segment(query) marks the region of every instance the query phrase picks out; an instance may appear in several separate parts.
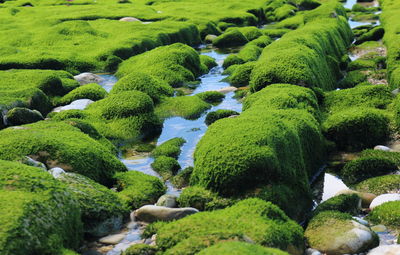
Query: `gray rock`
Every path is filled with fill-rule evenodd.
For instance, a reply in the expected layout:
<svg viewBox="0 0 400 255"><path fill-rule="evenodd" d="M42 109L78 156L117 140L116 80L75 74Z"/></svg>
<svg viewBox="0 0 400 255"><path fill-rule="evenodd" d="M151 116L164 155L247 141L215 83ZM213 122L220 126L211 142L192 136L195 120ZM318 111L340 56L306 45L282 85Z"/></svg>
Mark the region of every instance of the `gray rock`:
<svg viewBox="0 0 400 255"><path fill-rule="evenodd" d="M44 120L44 118L40 112L36 110L32 110L27 108L17 107L16 107L7 112L5 118L7 125L11 125L15 126L20 125L32 123L42 120Z"/></svg>
<svg viewBox="0 0 400 255"><path fill-rule="evenodd" d="M132 17L124 17L120 19L119 20L119 21L128 22L140 22L140 20L136 18Z"/></svg>
<svg viewBox="0 0 400 255"><path fill-rule="evenodd" d="M399 255L400 253L400 245L382 245L370 251L369 251L367 255Z"/></svg>
<svg viewBox="0 0 400 255"><path fill-rule="evenodd" d="M99 83L104 80L103 79L103 78L99 76L92 73L85 72L78 75L74 76L74 79L80 83L80 85L83 85L91 83Z"/></svg>
<svg viewBox="0 0 400 255"><path fill-rule="evenodd" d="M87 108L90 104L95 102L89 99L79 99L72 102L71 103L71 104L54 108L52 112L59 112L67 110L83 110Z"/></svg>
<svg viewBox="0 0 400 255"><path fill-rule="evenodd" d="M48 171L55 179L56 177L56 179L60 177L61 175L66 173L63 169L59 167L54 167L56 168L52 168Z"/></svg>
<svg viewBox="0 0 400 255"><path fill-rule="evenodd" d="M389 147L381 145L378 145L374 147L374 150L390 151L391 151L393 150L389 148Z"/></svg>
<svg viewBox="0 0 400 255"><path fill-rule="evenodd" d="M372 210L376 207L384 203L392 201L400 201L400 194L383 194L378 196L371 202L370 207L371 211Z"/></svg>
<svg viewBox="0 0 400 255"><path fill-rule="evenodd" d="M47 167L41 162L35 160L27 156L26 156L21 160L21 164L22 162L23 164L31 166L40 168L46 171L47 171Z"/></svg>
<svg viewBox="0 0 400 255"><path fill-rule="evenodd" d="M318 251L318 250L310 248L309 247L306 251L306 255L322 255L321 252Z"/></svg>
<svg viewBox="0 0 400 255"><path fill-rule="evenodd" d="M396 96L398 93L399 95L400 89L396 89L392 91L392 94Z"/></svg>
<svg viewBox="0 0 400 255"><path fill-rule="evenodd" d="M177 197L172 195L166 194L162 196L158 199L158 200L156 204L158 206L162 206L166 207L173 208L177 207L177 203L176 201Z"/></svg>
<svg viewBox="0 0 400 255"><path fill-rule="evenodd" d="M123 216L114 216L100 222L96 222L91 228L84 230L94 236L103 236L112 232L120 229L123 225Z"/></svg>
<svg viewBox="0 0 400 255"><path fill-rule="evenodd" d="M197 209L188 207L184 208L171 208L160 206L150 205L146 205L136 210L134 213L135 218L145 222L166 221L170 221L179 219L192 214L199 212Z"/></svg>
<svg viewBox="0 0 400 255"><path fill-rule="evenodd" d="M125 237L125 234L113 234L115 235L110 235L102 238L98 241L105 244L117 244L122 241Z"/></svg>

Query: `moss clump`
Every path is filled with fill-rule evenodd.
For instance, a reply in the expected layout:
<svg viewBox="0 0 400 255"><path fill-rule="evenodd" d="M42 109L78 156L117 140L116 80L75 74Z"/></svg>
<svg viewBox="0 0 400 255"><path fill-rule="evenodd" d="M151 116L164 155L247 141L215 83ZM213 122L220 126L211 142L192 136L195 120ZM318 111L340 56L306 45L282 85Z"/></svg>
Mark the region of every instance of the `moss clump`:
<svg viewBox="0 0 400 255"><path fill-rule="evenodd" d="M222 210L218 210L211 212L201 212L168 224L162 225L157 232L157 245L168 254L192 254L223 240L241 239L245 235L256 243L266 246L279 248L283 250L296 249L303 250L303 232L301 227L291 220L276 206L268 202L257 199L248 199L239 202L231 207Z"/></svg>
<svg viewBox="0 0 400 255"><path fill-rule="evenodd" d="M206 55L200 55L200 61L202 65L206 66L208 71L214 67L218 65L215 60L211 57Z"/></svg>
<svg viewBox="0 0 400 255"><path fill-rule="evenodd" d="M121 78L113 87L110 93L112 94L127 91L137 90L145 93L151 97L156 104L158 102L164 97L173 95L173 90L168 84L168 83L152 75L138 71L134 71Z"/></svg>
<svg viewBox="0 0 400 255"><path fill-rule="evenodd" d="M345 194L341 194L341 195L333 197L325 201L317 206L313 213L316 215L324 211L338 211L344 213L348 213L352 215L357 215L360 211L361 205L361 201L360 197L356 194L351 194L349 195Z"/></svg>
<svg viewBox="0 0 400 255"><path fill-rule="evenodd" d="M400 188L400 175L385 175L367 179L355 185L355 189L360 192L365 192L372 193L376 195L399 192Z"/></svg>
<svg viewBox="0 0 400 255"><path fill-rule="evenodd" d="M271 248L267 248L262 246L244 242L233 241L231 242L222 242L205 249L198 253L200 255L211 255L215 254L226 255L240 255L244 254L265 255L287 255L289 254L278 249Z"/></svg>
<svg viewBox="0 0 400 255"><path fill-rule="evenodd" d="M181 147L186 141L185 139L181 138L173 138L169 140L156 147L157 148L153 150L152 155L154 157L164 156L171 157L177 159L179 156L181 152Z"/></svg>
<svg viewBox="0 0 400 255"><path fill-rule="evenodd" d="M6 161L0 161L0 196L2 203L0 210L1 214L0 221L1 226L0 233L0 253L5 255L42 254L58 254L63 247L66 247L74 249L79 247L82 237L82 225L80 217L80 209L74 197L66 186L57 181L49 174L41 169L24 165L19 163Z"/></svg>
<svg viewBox="0 0 400 255"><path fill-rule="evenodd" d="M367 179L370 178L387 174L394 172L398 169L397 165L392 161L388 159L377 157L361 157L361 158L353 160L347 163L342 170L342 177L344 181L348 184L355 184Z"/></svg>
<svg viewBox="0 0 400 255"><path fill-rule="evenodd" d="M240 31L246 38L249 41L255 40L256 39L263 35L261 31L261 30L254 26L249 26L245 27L229 28L226 30L228 31L236 29Z"/></svg>
<svg viewBox="0 0 400 255"><path fill-rule="evenodd" d="M42 115L39 111L35 110L31 110L26 108L16 107L7 112L6 117L8 126L9 125L20 125L32 123L39 121L44 119Z"/></svg>
<svg viewBox="0 0 400 255"><path fill-rule="evenodd" d="M197 96L204 101L208 103L214 103L214 104L222 102L222 101L225 97L226 96L222 93L217 91L205 91L207 92L202 92L195 95Z"/></svg>
<svg viewBox="0 0 400 255"><path fill-rule="evenodd" d="M287 33L292 31L291 29L287 29L281 28L282 29L270 28L265 28L267 29L263 30L264 35L265 35L272 38L280 38Z"/></svg>
<svg viewBox="0 0 400 255"><path fill-rule="evenodd" d="M253 61L240 65L238 65L232 73L229 79L231 85L237 87L241 87L249 85L251 73L256 64L257 63Z"/></svg>
<svg viewBox="0 0 400 255"><path fill-rule="evenodd" d="M220 197L216 194L201 187L195 186L190 186L192 187L185 188L181 194L178 198L177 201L180 207L192 207L202 211L206 210L206 211L224 208L233 204L234 200L225 199Z"/></svg>
<svg viewBox="0 0 400 255"><path fill-rule="evenodd" d="M164 100L156 107L155 112L160 118L166 118L174 116L179 116L188 119L195 119L199 117L203 112L211 107L211 105L205 102L196 96L178 96L180 97L168 98Z"/></svg>
<svg viewBox="0 0 400 255"><path fill-rule="evenodd" d="M128 249L123 252L123 255L155 255L158 250L156 247L145 244L135 244L131 246Z"/></svg>
<svg viewBox="0 0 400 255"><path fill-rule="evenodd" d="M272 43L273 41L270 37L266 35L263 35L259 37L258 38L251 41L246 45L254 45L260 48L263 48ZM263 32L266 30L262 30Z"/></svg>
<svg viewBox="0 0 400 255"><path fill-rule="evenodd" d="M377 41L381 39L384 35L385 32L383 27L379 26L378 26L363 34L356 39L355 44L358 45L363 43L367 41Z"/></svg>
<svg viewBox="0 0 400 255"><path fill-rule="evenodd" d="M164 180L166 180L170 178L178 172L181 168L178 162L175 158L164 156L160 156L155 159L155 160L151 165L151 166L157 173L161 175Z"/></svg>
<svg viewBox="0 0 400 255"><path fill-rule="evenodd" d="M289 4L285 4L275 10L274 13L275 19L278 20L278 21L283 20L291 16L295 15L295 13L297 9L295 6Z"/></svg>
<svg viewBox="0 0 400 255"><path fill-rule="evenodd" d="M237 29L232 29L227 31L213 40L213 45L220 48L230 47L239 46L246 44L249 40L244 36L242 32L241 32Z"/></svg>
<svg viewBox="0 0 400 255"><path fill-rule="evenodd" d="M80 255L74 251L65 249L62 249L61 254L62 255Z"/></svg>
<svg viewBox="0 0 400 255"><path fill-rule="evenodd" d="M64 96L59 100L59 104L69 104L73 101L80 99L89 99L95 101L102 99L106 97L107 93L104 88L103 89L100 85L93 83L91 84L87 84L83 86L81 86L73 90Z"/></svg>
<svg viewBox="0 0 400 255"><path fill-rule="evenodd" d="M375 61L368 59L357 59L357 60L350 62L347 68L347 70L352 71L356 70L369 69L374 69L376 68L376 64Z"/></svg>
<svg viewBox="0 0 400 255"><path fill-rule="evenodd" d="M375 224L383 224L386 226L391 227L396 229L400 229L400 201L393 201L391 202L387 202L379 206L375 207L372 211L368 216L368 220Z"/></svg>
<svg viewBox="0 0 400 255"><path fill-rule="evenodd" d="M239 115L239 113L235 111L231 110L227 110L221 109L216 111L208 113L205 120L206 125L210 125L216 121L220 119L229 117L235 115Z"/></svg>
<svg viewBox="0 0 400 255"><path fill-rule="evenodd" d="M185 187L189 185L190 179L190 177L193 171L193 167L187 167L181 171L171 179L171 181L174 186L175 187L180 189Z"/></svg>
<svg viewBox="0 0 400 255"><path fill-rule="evenodd" d="M224 60L223 64L223 68L226 69L232 66L236 65L240 65L244 63L245 61L238 56L239 55L233 54L231 55L230 55Z"/></svg>
<svg viewBox="0 0 400 255"><path fill-rule="evenodd" d="M71 173L66 173L61 175L57 179L61 181L67 185L69 189L74 195L79 203L82 214L82 221L84 224L84 232L94 236L103 236L114 231L117 231L122 226L123 218L127 215L129 211L124 205L123 201L117 196L117 194L106 187L101 185L82 175Z"/></svg>
<svg viewBox="0 0 400 255"><path fill-rule="evenodd" d="M334 141L339 149L346 149L355 150L368 148L385 142L389 135L389 120L385 114L379 110L368 108L355 107L335 113L329 116L323 124L323 128L324 134L329 140Z"/></svg>
<svg viewBox="0 0 400 255"><path fill-rule="evenodd" d="M118 173L114 176L117 180L118 196L125 201L130 208L135 209L147 204L154 204L160 196L164 194L166 190L166 188L162 182L156 177L145 174L140 172L134 171L130 171L123 173Z"/></svg>
<svg viewBox="0 0 400 255"><path fill-rule="evenodd" d="M25 156L29 156L45 164L48 168L57 167L61 167L66 171L79 173L107 186L113 183L113 176L115 172L126 171L126 168L108 148L82 132L77 128L63 122L45 121L32 124L23 126L23 128L17 129L11 128L0 131L0 135L7 139L1 139L0 144L0 158L7 160L18 160Z"/></svg>
<svg viewBox="0 0 400 255"><path fill-rule="evenodd" d="M360 84L367 80L367 76L364 72L357 70L356 71L352 71L348 72L346 76L341 80L339 81L338 86L340 88L344 89L348 88L352 88L359 84Z"/></svg>

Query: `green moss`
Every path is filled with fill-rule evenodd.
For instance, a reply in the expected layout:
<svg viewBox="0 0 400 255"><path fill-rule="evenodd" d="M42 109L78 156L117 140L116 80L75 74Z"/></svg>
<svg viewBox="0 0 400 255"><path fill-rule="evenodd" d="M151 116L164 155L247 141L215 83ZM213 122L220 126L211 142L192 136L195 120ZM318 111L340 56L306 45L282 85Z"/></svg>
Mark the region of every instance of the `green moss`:
<svg viewBox="0 0 400 255"><path fill-rule="evenodd" d="M269 36L263 35L259 37L258 38L251 41L246 45L254 45L258 47L263 48L272 43L273 41ZM263 32L265 32L264 29Z"/></svg>
<svg viewBox="0 0 400 255"><path fill-rule="evenodd" d="M206 211L225 208L233 204L234 200L227 199L219 197L218 195L201 187L196 186L192 186L184 189L180 196L178 197L177 201L180 207L192 207L202 211L206 210Z"/></svg>
<svg viewBox="0 0 400 255"><path fill-rule="evenodd" d="M383 27L379 26L378 26L363 34L359 37L357 39L355 43L356 45L359 44L363 43L367 41L377 41L383 38L385 32Z"/></svg>
<svg viewBox="0 0 400 255"><path fill-rule="evenodd" d="M248 86L247 85L249 84L250 80L250 76L252 71L256 64L255 62L250 62L240 65L238 65L232 73L230 77L229 78L230 84L236 87Z"/></svg>
<svg viewBox="0 0 400 255"><path fill-rule="evenodd" d="M180 189L185 187L189 185L190 179L190 177L193 171L193 167L187 167L181 171L176 175L172 177L171 182L174 186L175 187Z"/></svg>
<svg viewBox="0 0 400 255"><path fill-rule="evenodd" d="M161 118L166 118L174 116L180 116L187 119L195 119L199 117L203 112L211 107L210 105L202 100L196 96L178 96L180 97L168 98L161 102L155 109L156 114Z"/></svg>
<svg viewBox="0 0 400 255"><path fill-rule="evenodd" d="M9 125L16 125L14 126L32 123L39 121L44 119L42 115L39 111L35 110L31 110L26 108L18 107L16 107L7 112L6 117L8 126Z"/></svg>
<svg viewBox="0 0 400 255"><path fill-rule="evenodd" d="M356 70L369 69L374 69L376 68L376 64L373 60L363 59L358 59L356 60L351 62L348 66L347 70L352 71Z"/></svg>
<svg viewBox="0 0 400 255"><path fill-rule="evenodd" d="M338 84L338 87L343 89L355 87L357 85L362 83L367 80L367 76L364 72L357 70L356 71L352 71L348 72L344 79L340 80Z"/></svg>
<svg viewBox="0 0 400 255"><path fill-rule="evenodd" d="M344 181L348 184L355 184L367 179L370 178L387 174L394 172L398 169L397 165L392 161L388 159L377 157L361 157L361 158L353 160L347 163L342 170L342 177Z"/></svg>
<svg viewBox="0 0 400 255"><path fill-rule="evenodd" d="M77 248L80 244L82 237L82 224L80 218L80 210L76 201L71 192L66 187L56 180L49 174L41 169L24 165L19 163L6 161L0 161L0 197L2 201L0 223L2 227L0 231L0 250L1 254L10 255L19 255L36 253L49 255L52 254L58 254L62 247Z"/></svg>
<svg viewBox="0 0 400 255"><path fill-rule="evenodd" d="M268 36L272 38L279 38L286 34L287 33L293 31L290 29L281 29L271 28L267 28L263 30L264 35Z"/></svg>
<svg viewBox="0 0 400 255"><path fill-rule="evenodd" d="M244 60L240 58L240 57L235 54L231 54L233 55L229 55L224 61L223 64L223 68L226 69L230 67L235 65L239 65L244 63Z"/></svg>
<svg viewBox="0 0 400 255"><path fill-rule="evenodd" d="M208 71L212 68L218 65L212 57L205 55L200 55L200 60L201 64L202 64L206 66Z"/></svg>
<svg viewBox="0 0 400 255"><path fill-rule="evenodd" d="M0 144L0 158L8 160L18 160L25 156L30 156L46 164L47 167L54 167L58 166L67 171L79 173L88 177L104 185L110 185L113 181L112 177L115 172L126 171L125 167L113 154L108 148L103 145L82 132L77 128L65 123L49 121L43 121L28 125L18 129L11 128L0 131L0 135L7 139L1 139Z"/></svg>
<svg viewBox="0 0 400 255"><path fill-rule="evenodd" d="M106 97L107 93L104 88L97 84L93 83L94 84L89 84L82 86L79 87L73 90L61 98L58 102L61 104L66 105L64 104L69 104L73 101L80 99L89 99L95 101L102 99Z"/></svg>
<svg viewBox="0 0 400 255"><path fill-rule="evenodd" d="M152 156L157 157L161 156L165 156L174 158L178 158L181 152L181 146L187 141L182 138L173 138L163 143L155 148L152 153Z"/></svg>
<svg viewBox="0 0 400 255"><path fill-rule="evenodd" d="M323 124L323 128L324 134L329 140L334 141L339 149L346 149L355 150L368 148L385 142L389 135L389 126L388 128L389 121L388 117L381 110L370 108L353 107L330 115Z"/></svg>
<svg viewBox="0 0 400 255"><path fill-rule="evenodd" d="M239 115L239 113L235 111L231 110L227 110L221 109L216 111L210 112L208 113L205 120L206 125L210 125L216 121L220 119L229 117L235 115Z"/></svg>
<svg viewBox="0 0 400 255"><path fill-rule="evenodd" d="M231 241L233 242L222 242L205 249L198 253L200 255L212 255L214 254L227 255L231 254L232 255L251 254L258 255L287 255L289 254L278 249L271 248L267 248L262 246L243 242Z"/></svg>
<svg viewBox="0 0 400 255"><path fill-rule="evenodd" d="M252 240L257 244L287 250L291 248L303 250L303 235L301 227L291 220L276 206L270 203L257 199L246 199L228 208L211 212L201 212L168 224L162 225L157 232L157 245L167 254L192 254L208 247L222 240L242 239L244 235Z"/></svg>
<svg viewBox="0 0 400 255"><path fill-rule="evenodd" d="M135 90L140 91L145 93L151 97L156 104L158 102L164 97L173 95L173 89L164 81L152 75L138 71L134 71L129 74L123 77L119 80L117 82L113 87L110 93L113 94L119 93L125 91L130 91Z"/></svg>
<svg viewBox="0 0 400 255"><path fill-rule="evenodd" d="M344 213L348 213L352 215L358 215L360 211L361 204L361 200L359 196L356 194L346 195L348 194L341 194L343 195L336 196L329 199L323 202L317 206L313 213L316 215L319 213L326 211L338 211Z"/></svg>
<svg viewBox="0 0 400 255"><path fill-rule="evenodd" d="M355 185L355 189L360 192L365 192L372 193L376 195L378 195L390 193L394 193L400 190L400 175L383 175L385 176L380 176L372 178L367 179Z"/></svg>
<svg viewBox="0 0 400 255"><path fill-rule="evenodd" d="M238 30L245 36L248 41L251 41L256 39L261 36L262 36L262 32L257 27L253 26L248 26L250 27L243 27L233 28L229 28L228 27L227 32L231 30L237 29Z"/></svg>
<svg viewBox="0 0 400 255"><path fill-rule="evenodd" d="M356 3L358 4L353 5L352 10L354 12L366 12L367 10L367 9L364 5L360 4Z"/></svg>
<svg viewBox="0 0 400 255"><path fill-rule="evenodd" d="M151 165L151 166L157 173L161 175L164 180L166 180L170 178L177 173L180 168L181 170L181 168L178 162L175 158L164 156L158 156L155 160Z"/></svg>
<svg viewBox="0 0 400 255"><path fill-rule="evenodd" d="M62 249L61 254L62 255L77 255L79 254L74 251L65 249Z"/></svg>
<svg viewBox="0 0 400 255"><path fill-rule="evenodd" d="M59 180L66 184L71 192L72 192L77 199L82 213L82 221L84 224L84 232L88 233L95 236L101 236L119 229L122 225L122 220L128 215L129 211L124 205L123 201L117 196L117 193L95 182L88 178L78 174L66 173L57 178ZM107 228L103 226L100 230L98 225L103 224L110 220L113 224L108 223Z"/></svg>
<svg viewBox="0 0 400 255"><path fill-rule="evenodd" d="M151 176L140 172L134 171L130 171L123 173L118 173L114 176L117 180L118 195L133 209L139 208L144 205L149 204L154 204L160 196L164 195L166 188L162 182L156 177Z"/></svg>
<svg viewBox="0 0 400 255"><path fill-rule="evenodd" d="M226 96L222 93L217 91L205 91L207 92L202 92L195 95L197 96L204 101L208 103L218 103L222 102L222 101L225 97Z"/></svg>
<svg viewBox="0 0 400 255"><path fill-rule="evenodd" d="M155 255L158 249L156 247L148 245L149 244L135 244L131 246L127 249L127 250L123 252L123 255Z"/></svg>
<svg viewBox="0 0 400 255"><path fill-rule="evenodd" d="M388 202L374 208L367 218L370 221L375 224L383 224L386 226L391 227L396 229L400 229L400 201L391 201L393 202Z"/></svg>
<svg viewBox="0 0 400 255"><path fill-rule="evenodd" d="M214 46L221 48L239 46L241 46L247 43L248 39L244 36L242 32L241 32L237 29L232 29L227 31L223 34L219 36L212 42Z"/></svg>
<svg viewBox="0 0 400 255"><path fill-rule="evenodd" d="M275 10L274 15L276 19L277 20L279 21L287 18L291 16L295 15L295 13L297 9L295 6L289 4L285 4Z"/></svg>

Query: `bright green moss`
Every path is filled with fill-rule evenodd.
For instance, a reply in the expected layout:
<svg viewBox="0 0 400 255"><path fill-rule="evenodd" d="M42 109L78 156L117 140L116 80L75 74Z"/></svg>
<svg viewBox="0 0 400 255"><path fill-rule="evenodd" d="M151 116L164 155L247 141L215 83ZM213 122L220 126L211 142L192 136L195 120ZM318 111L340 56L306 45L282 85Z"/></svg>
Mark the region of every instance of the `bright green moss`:
<svg viewBox="0 0 400 255"><path fill-rule="evenodd" d="M391 227L396 229L400 229L400 201L395 201L391 202L388 202L374 208L371 213L367 217L369 221L373 222L375 224L383 224L386 226Z"/></svg>
<svg viewBox="0 0 400 255"><path fill-rule="evenodd" d="M394 119L395 124L397 129L399 129L400 127L400 96L396 96L396 97L393 102Z"/></svg>
<svg viewBox="0 0 400 255"><path fill-rule="evenodd" d="M123 252L123 255L155 255L158 249L156 247L148 245L149 244L135 244L131 246L127 249L127 250Z"/></svg>
<svg viewBox="0 0 400 255"><path fill-rule="evenodd" d="M355 70L357 71L352 71L348 72L346 76L341 80L339 82L337 85L339 88L343 89L355 87L355 86L364 82L367 80L367 75L363 72L359 70Z"/></svg>
<svg viewBox="0 0 400 255"><path fill-rule="evenodd" d="M144 73L152 75L165 81L170 85L174 87L180 86L184 83L190 81L194 81L197 76L201 74L201 67L199 55L194 49L189 46L179 43L167 46L159 47L155 49L133 57L125 61L119 67L117 74L118 77L122 77L127 75L140 69Z"/></svg>
<svg viewBox="0 0 400 255"><path fill-rule="evenodd" d="M34 124L26 125L18 129L10 128L0 131L0 135L5 138L0 140L0 158L7 160L18 160L24 156L30 156L46 164L47 167L54 167L58 166L67 171L79 173L88 177L104 185L110 185L113 181L112 177L115 172L122 171L126 171L126 167L117 159L109 149L71 125L62 122L42 121Z"/></svg>
<svg viewBox="0 0 400 255"><path fill-rule="evenodd" d="M82 236L82 224L80 218L80 210L76 201L71 192L67 190L66 186L55 180L51 175L39 168L27 166L19 163L6 161L0 161L0 197L2 201L0 223L2 227L0 230L0 253L6 255L44 254L48 255L57 254L62 247L77 248L80 244Z"/></svg>
<svg viewBox="0 0 400 255"><path fill-rule="evenodd" d="M232 29L227 31L213 40L213 45L220 48L232 47L237 46L241 46L247 43L248 39L244 36L242 32L241 32L237 29Z"/></svg>
<svg viewBox="0 0 400 255"><path fill-rule="evenodd" d="M357 39L355 43L357 46L357 44L361 44L367 41L377 41L381 39L384 35L385 31L384 30L381 26L378 26L363 34L359 37Z"/></svg>
<svg viewBox="0 0 400 255"><path fill-rule="evenodd" d="M355 189L360 192L365 192L372 193L376 195L399 192L400 188L400 175L383 175L385 176L380 176L367 179L355 185Z"/></svg>
<svg viewBox="0 0 400 255"><path fill-rule="evenodd" d="M312 212L316 215L324 211L338 211L344 213L348 213L352 215L358 215L360 210L361 205L361 201L360 197L356 194L346 195L348 194L341 194L341 195L333 197L325 201L318 205L316 209Z"/></svg>
<svg viewBox="0 0 400 255"><path fill-rule="evenodd" d="M380 176L394 172L398 169L397 165L392 161L388 159L377 157L363 157L356 159L349 162L345 165L341 172L343 180L348 184L355 184L372 177Z"/></svg>
<svg viewBox="0 0 400 255"><path fill-rule="evenodd" d="M246 45L254 45L258 47L263 48L272 43L273 42L271 38L269 36L263 35L259 37L258 38L251 41ZM263 32L265 31L264 29Z"/></svg>
<svg viewBox="0 0 400 255"><path fill-rule="evenodd" d="M233 204L234 200L222 198L216 194L201 187L196 186L192 186L184 189L180 196L178 197L177 201L180 207L192 207L202 211L206 210L206 211L225 208Z"/></svg>
<svg viewBox="0 0 400 255"><path fill-rule="evenodd" d="M231 242L222 242L205 249L198 253L200 255L211 255L215 254L226 255L240 255L244 254L265 255L287 255L289 254L278 249L271 248L267 248L262 246L248 243L244 242L233 241Z"/></svg>
<svg viewBox="0 0 400 255"><path fill-rule="evenodd" d="M230 77L229 78L230 84L236 87L241 87L246 86L249 84L250 80L250 76L252 71L256 64L254 61L239 65L238 65L232 73Z"/></svg>
<svg viewBox="0 0 400 255"><path fill-rule="evenodd" d="M84 225L84 232L96 236L101 236L117 230L121 227L123 218L128 215L129 211L124 205L123 201L117 196L117 193L99 184L88 178L78 174L66 173L57 178L59 180L66 184L77 200L82 213L82 221ZM104 223L110 220L110 223L106 224ZM105 224L105 226L98 226L101 224Z"/></svg>
<svg viewBox="0 0 400 255"><path fill-rule="evenodd" d="M214 104L222 102L222 101L225 97L226 96L222 93L217 91L205 91L207 92L202 92L195 95L197 96L204 101L208 103L214 103Z"/></svg>
<svg viewBox="0 0 400 255"><path fill-rule="evenodd" d="M206 117L205 121L206 125L210 125L216 121L220 119L229 117L235 115L239 115L239 113L235 111L231 110L220 109L218 110L213 112L209 112Z"/></svg>
<svg viewBox="0 0 400 255"><path fill-rule="evenodd" d="M107 93L104 88L97 84L93 83L94 84L89 84L82 86L79 87L73 90L61 98L58 102L63 105L69 104L73 101L80 99L89 99L95 101L102 99L106 97Z"/></svg>
<svg viewBox="0 0 400 255"><path fill-rule="evenodd" d="M61 251L61 255L80 255L74 251L65 249L62 249Z"/></svg>
<svg viewBox="0 0 400 255"><path fill-rule="evenodd" d="M176 158L180 155L181 151L181 146L187 141L182 138L178 137L180 138L173 138L165 142L158 146L153 150L152 155L154 157L164 156Z"/></svg>
<svg viewBox="0 0 400 255"><path fill-rule="evenodd" d="M161 175L164 180L166 180L170 178L177 173L180 168L181 170L181 168L177 160L174 158L166 156L160 156L155 159L155 160L151 165L154 171Z"/></svg>
<svg viewBox="0 0 400 255"><path fill-rule="evenodd" d="M192 215L171 223L163 225L157 230L157 245L167 254L193 254L193 252L198 252L217 242L224 240L241 239L245 235L256 243L264 246L275 247L284 250L303 250L303 232L301 227L291 220L276 206L268 202L257 199L248 199L239 202L231 207L222 210L218 210L211 212L203 212Z"/></svg>
<svg viewBox="0 0 400 255"><path fill-rule="evenodd" d="M376 64L373 60L363 59L358 59L354 61L353 61L350 63L349 64L347 70L351 71L365 69L374 69L376 68Z"/></svg>
<svg viewBox="0 0 400 255"><path fill-rule="evenodd" d="M248 44L241 49L237 55L240 58L245 62L254 61L256 61L261 54L262 50L261 48L257 46L252 44Z"/></svg>
<svg viewBox="0 0 400 255"><path fill-rule="evenodd" d="M235 65L239 65L244 63L244 60L237 56L239 55L236 54L231 54L233 55L229 55L224 61L223 64L223 68L226 69L230 67Z"/></svg>
<svg viewBox="0 0 400 255"><path fill-rule="evenodd" d="M207 67L208 71L212 68L218 65L212 57L205 55L199 55L201 64L205 65Z"/></svg>
<svg viewBox="0 0 400 255"><path fill-rule="evenodd" d="M263 35L261 31L257 27L253 26L248 26L250 27L241 27L237 28L246 38L249 41L255 40L256 39ZM226 31L228 31L235 28L231 28Z"/></svg>
<svg viewBox="0 0 400 255"><path fill-rule="evenodd" d="M267 26L267 28L263 30L264 35L268 36L272 38L279 38L286 34L286 33L291 32L291 29L284 29L268 28Z"/></svg>
<svg viewBox="0 0 400 255"><path fill-rule="evenodd" d="M295 15L295 13L297 9L295 6L289 4L285 4L275 10L274 15L277 21L279 21L287 18L291 16Z"/></svg>
<svg viewBox="0 0 400 255"><path fill-rule="evenodd" d="M202 100L197 96L178 96L180 97L167 98L158 105L155 109L155 113L161 118L166 118L174 116L180 116L187 119L195 119L199 117L203 112L211 107L210 105Z"/></svg>
<svg viewBox="0 0 400 255"><path fill-rule="evenodd" d="M180 189L185 187L189 185L190 179L190 177L193 171L193 167L188 167L180 171L179 172L178 174L172 177L171 182L174 186L175 187Z"/></svg>
<svg viewBox="0 0 400 255"><path fill-rule="evenodd" d="M129 171L124 173L118 173L114 176L117 180L118 196L125 201L130 208L135 209L147 204L154 204L160 196L164 195L166 188L162 182L156 177L145 174L140 172L134 171Z"/></svg>
<svg viewBox="0 0 400 255"><path fill-rule="evenodd" d="M155 76L139 71L134 71L120 79L113 87L110 93L113 94L119 93L124 91L128 91L135 90L143 92L150 96L153 100L156 103L160 101L162 97L171 96L173 95L173 89L164 81L160 79Z"/></svg>
<svg viewBox="0 0 400 255"><path fill-rule="evenodd" d="M334 141L339 149L346 149L355 150L368 148L385 142L389 135L389 120L385 113L376 109L370 108L352 107L354 108L345 109L329 116L323 124L323 131L328 140Z"/></svg>

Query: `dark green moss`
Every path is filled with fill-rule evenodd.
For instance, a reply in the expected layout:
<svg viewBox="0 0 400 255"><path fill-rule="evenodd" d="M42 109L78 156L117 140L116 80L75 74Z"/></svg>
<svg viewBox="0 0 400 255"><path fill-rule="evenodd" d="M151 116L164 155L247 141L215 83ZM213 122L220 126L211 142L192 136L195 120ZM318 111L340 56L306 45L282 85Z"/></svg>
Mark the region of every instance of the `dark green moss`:
<svg viewBox="0 0 400 255"><path fill-rule="evenodd" d="M210 125L216 121L220 119L229 117L235 115L239 115L239 113L235 111L229 110L227 110L221 109L213 112L209 112L206 117L205 121L206 125Z"/></svg>
<svg viewBox="0 0 400 255"><path fill-rule="evenodd" d="M222 101L225 97L226 96L222 93L217 91L205 91L207 92L202 92L195 95L197 96L204 101L208 103L218 103L222 102Z"/></svg>
<svg viewBox="0 0 400 255"><path fill-rule="evenodd" d="M352 71L348 72L346 76L341 80L337 83L338 88L346 89L347 88L352 88L359 84L360 84L367 80L367 75L361 71L359 70L355 70L357 71Z"/></svg>
<svg viewBox="0 0 400 255"><path fill-rule="evenodd" d="M174 158L178 158L181 152L181 147L186 141L182 138L173 138L169 140L156 147L153 151L152 154L153 157L165 156Z"/></svg>
<svg viewBox="0 0 400 255"><path fill-rule="evenodd" d="M344 213L348 213L352 215L358 215L360 211L361 205L361 201L360 197L356 194L346 195L348 194L341 194L341 195L333 197L325 201L318 205L316 209L312 212L316 215L324 211L338 211Z"/></svg>
<svg viewBox="0 0 400 255"><path fill-rule="evenodd" d="M237 46L241 46L247 43L248 39L237 29L232 29L219 36L213 40L213 45L220 48L231 47Z"/></svg>
<svg viewBox="0 0 400 255"><path fill-rule="evenodd" d="M190 177L193 171L193 167L187 167L181 171L176 175L172 177L171 182L174 186L175 187L180 189L185 187L189 185L190 179Z"/></svg>
<svg viewBox="0 0 400 255"><path fill-rule="evenodd" d="M9 125L16 125L14 126L32 123L39 121L44 119L42 115L39 111L35 110L31 110L26 108L16 107L7 112L6 117L8 126Z"/></svg>
<svg viewBox="0 0 400 255"><path fill-rule="evenodd" d="M175 158L164 156L160 156L155 159L155 160L151 165L151 166L156 172L162 176L164 180L166 180L170 178L177 173L180 168L181 170L181 168L178 162Z"/></svg>
<svg viewBox="0 0 400 255"><path fill-rule="evenodd" d="M361 44L367 41L377 41L381 39L384 35L385 32L383 28L384 27L378 26L363 34L361 36L357 38L355 43L356 45Z"/></svg>

